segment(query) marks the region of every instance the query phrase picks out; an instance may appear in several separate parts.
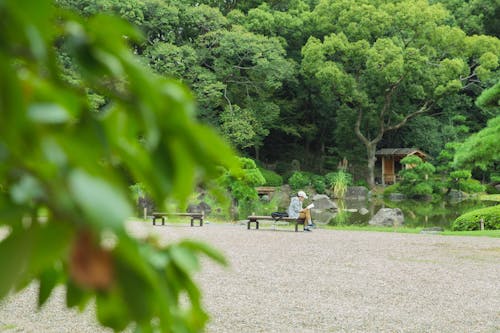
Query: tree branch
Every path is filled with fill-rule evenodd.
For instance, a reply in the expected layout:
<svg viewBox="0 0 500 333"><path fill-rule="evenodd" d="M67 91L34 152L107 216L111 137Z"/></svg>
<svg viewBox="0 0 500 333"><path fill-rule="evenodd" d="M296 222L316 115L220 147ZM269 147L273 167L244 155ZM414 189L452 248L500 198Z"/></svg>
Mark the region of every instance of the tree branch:
<svg viewBox="0 0 500 333"><path fill-rule="evenodd" d="M430 110L431 103L427 100L422 107L418 110L409 114L402 120L397 124L386 128L385 132L401 128L404 124L405 125L408 120L416 116L416 115L424 113Z"/></svg>

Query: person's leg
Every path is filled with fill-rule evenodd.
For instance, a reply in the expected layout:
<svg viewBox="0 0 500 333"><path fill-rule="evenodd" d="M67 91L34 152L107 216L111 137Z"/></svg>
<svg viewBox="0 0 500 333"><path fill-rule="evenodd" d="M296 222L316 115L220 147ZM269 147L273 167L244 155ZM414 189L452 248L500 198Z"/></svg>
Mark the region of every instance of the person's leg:
<svg viewBox="0 0 500 333"><path fill-rule="evenodd" d="M306 209L305 212L305 224L306 222L309 226L312 225L311 213L310 209Z"/></svg>
<svg viewBox="0 0 500 333"><path fill-rule="evenodd" d="M309 230L308 227L308 214L309 210L305 210L305 212L301 212L299 213L299 217L300 219L304 219L304 228L305 230ZM309 212L309 216L310 218L310 214Z"/></svg>

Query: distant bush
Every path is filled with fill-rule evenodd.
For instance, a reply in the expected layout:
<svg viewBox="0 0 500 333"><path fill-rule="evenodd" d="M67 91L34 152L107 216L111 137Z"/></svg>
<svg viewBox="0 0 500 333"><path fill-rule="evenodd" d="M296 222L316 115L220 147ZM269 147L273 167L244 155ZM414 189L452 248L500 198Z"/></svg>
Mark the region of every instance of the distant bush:
<svg viewBox="0 0 500 333"><path fill-rule="evenodd" d="M296 170L288 180L288 184L290 185L292 189L296 191L297 190L302 189L311 184L311 178L310 174L306 172L297 171Z"/></svg>
<svg viewBox="0 0 500 333"><path fill-rule="evenodd" d="M400 185L396 183L388 186L384 188L384 192L383 193L384 197L387 197L391 195L389 194L395 193L400 191L399 186Z"/></svg>
<svg viewBox="0 0 500 333"><path fill-rule="evenodd" d="M399 191L410 198L417 198L432 195L436 187L434 183L433 176L435 172L435 167L431 164L422 160L421 158L415 155L411 155L401 159L401 164L405 165L405 169L397 172L401 179L399 183Z"/></svg>
<svg viewBox="0 0 500 333"><path fill-rule="evenodd" d="M361 186L365 187L369 189L370 187L368 183L365 179L358 179L360 180L356 180L354 183L355 186Z"/></svg>
<svg viewBox="0 0 500 333"><path fill-rule="evenodd" d="M325 181L323 176L317 175L313 175L311 178L312 185L316 192L316 193L323 194L325 193L326 187Z"/></svg>
<svg viewBox="0 0 500 333"><path fill-rule="evenodd" d="M485 189L486 193L491 194L500 194L500 190L499 190L495 187L491 185L486 185L486 188Z"/></svg>
<svg viewBox="0 0 500 333"><path fill-rule="evenodd" d="M259 168L260 171L262 175L265 179L265 185L270 186L275 186L275 187L283 185L283 177L281 176L277 173L271 170L268 170L263 168Z"/></svg>
<svg viewBox="0 0 500 333"><path fill-rule="evenodd" d="M464 231L473 230L480 230L480 220L483 219L484 223L484 228L487 230L500 230L500 205L496 205L496 206L479 209L468 212L458 217L452 224L452 230Z"/></svg>
<svg viewBox="0 0 500 333"><path fill-rule="evenodd" d="M479 181L472 178L470 170L458 170L450 173L448 180L448 188L459 190L468 193L475 193L484 191L485 187Z"/></svg>

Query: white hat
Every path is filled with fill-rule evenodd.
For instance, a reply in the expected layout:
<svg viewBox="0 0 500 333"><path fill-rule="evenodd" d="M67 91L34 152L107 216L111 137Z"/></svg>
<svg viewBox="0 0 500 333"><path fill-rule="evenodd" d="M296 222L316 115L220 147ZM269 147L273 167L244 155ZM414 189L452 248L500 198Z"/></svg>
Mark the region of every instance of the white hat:
<svg viewBox="0 0 500 333"><path fill-rule="evenodd" d="M298 191L297 195L300 197L302 197L306 199L308 198L305 192L303 191Z"/></svg>

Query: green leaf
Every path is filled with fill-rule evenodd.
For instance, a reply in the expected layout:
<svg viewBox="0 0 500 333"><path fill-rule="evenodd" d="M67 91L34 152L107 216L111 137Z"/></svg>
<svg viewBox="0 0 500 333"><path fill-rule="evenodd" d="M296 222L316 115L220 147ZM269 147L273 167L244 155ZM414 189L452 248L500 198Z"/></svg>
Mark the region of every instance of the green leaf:
<svg viewBox="0 0 500 333"><path fill-rule="evenodd" d="M91 293L82 289L73 283L70 278L66 283L66 306L70 308L73 307L78 307L82 312L91 297Z"/></svg>
<svg viewBox="0 0 500 333"><path fill-rule="evenodd" d="M28 111L28 115L31 120L35 122L49 124L54 124L65 123L71 119L70 113L64 108L61 105L53 103L36 103L29 106Z"/></svg>
<svg viewBox="0 0 500 333"><path fill-rule="evenodd" d="M104 325L112 328L116 331L120 331L124 330L127 326L129 322L128 318L129 314L127 311L127 305L124 303L117 290L111 290L110 292L102 293L98 293L96 297L96 311L97 317L100 323Z"/></svg>
<svg viewBox="0 0 500 333"><path fill-rule="evenodd" d="M0 299L4 297L18 282L22 277L22 275L26 270L29 260L31 249L30 245L32 238L32 234L28 232L24 232L21 230L14 230L9 236L0 243L0 267L2 267L2 274L0 274Z"/></svg>
<svg viewBox="0 0 500 333"><path fill-rule="evenodd" d="M77 169L70 174L69 179L69 184L71 193L92 224L99 227L110 227L114 229L120 229L127 218L132 215L132 210L128 202L123 193L102 178L92 176L82 170Z"/></svg>
<svg viewBox="0 0 500 333"><path fill-rule="evenodd" d="M49 268L42 273L39 278L40 282L39 287L38 302L38 306L40 309L50 296L58 281L61 275L61 272L53 268Z"/></svg>
<svg viewBox="0 0 500 333"><path fill-rule="evenodd" d="M154 310L157 306L155 302L156 294L156 288L145 280L141 273L134 269L125 262L119 260L116 262L117 276L122 291L121 295L123 298L120 303L125 304L131 316L138 322L143 322L152 317Z"/></svg>
<svg viewBox="0 0 500 333"><path fill-rule="evenodd" d="M189 240L184 240L179 243L179 246L185 247L194 251L197 251L202 253L206 255L210 258L219 263L226 266L228 263L225 258L223 254L211 246L205 243Z"/></svg>
<svg viewBox="0 0 500 333"><path fill-rule="evenodd" d="M174 245L168 250L173 260L179 268L183 270L187 274L191 274L199 269L199 265L198 260L191 249L179 246Z"/></svg>

